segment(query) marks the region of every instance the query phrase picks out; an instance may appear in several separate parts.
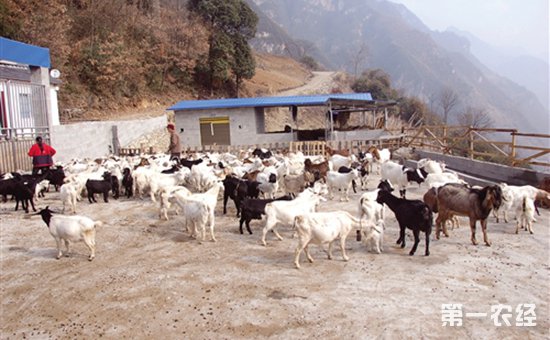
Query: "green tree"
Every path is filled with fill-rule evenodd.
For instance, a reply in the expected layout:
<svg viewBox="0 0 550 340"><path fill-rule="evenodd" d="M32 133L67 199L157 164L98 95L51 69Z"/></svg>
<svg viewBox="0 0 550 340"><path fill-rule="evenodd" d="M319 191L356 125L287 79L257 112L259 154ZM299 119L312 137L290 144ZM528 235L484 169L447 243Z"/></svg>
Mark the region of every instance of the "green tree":
<svg viewBox="0 0 550 340"><path fill-rule="evenodd" d="M308 55L304 55L299 61L311 70L318 70L319 68L319 66L316 60L312 57Z"/></svg>
<svg viewBox="0 0 550 340"><path fill-rule="evenodd" d="M351 88L356 92L370 92L374 99L379 100L384 100L395 99L397 96L397 91L391 87L391 83L390 76L381 69L372 69L364 72L352 83Z"/></svg>
<svg viewBox="0 0 550 340"><path fill-rule="evenodd" d="M242 83L243 79L250 79L254 76L255 72L255 60L250 49L246 40L242 39L236 39L234 46L234 54L231 67L235 78L236 93L236 97L239 97L239 90Z"/></svg>
<svg viewBox="0 0 550 340"><path fill-rule="evenodd" d="M238 95L238 89L244 79L250 79L254 74L255 65L251 50L246 42L255 35L258 18L245 2L241 0L190 0L188 4L189 9L199 14L210 28L210 36L208 40L209 49L207 61L197 66L208 78L207 85L212 96L214 88L219 86L227 80L230 72L234 75Z"/></svg>

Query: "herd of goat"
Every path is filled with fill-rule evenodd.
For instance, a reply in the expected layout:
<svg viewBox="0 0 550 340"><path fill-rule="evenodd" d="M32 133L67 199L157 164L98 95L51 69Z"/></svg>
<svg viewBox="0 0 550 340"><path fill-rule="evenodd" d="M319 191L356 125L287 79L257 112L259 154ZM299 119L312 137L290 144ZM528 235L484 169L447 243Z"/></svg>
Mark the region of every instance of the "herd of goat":
<svg viewBox="0 0 550 340"><path fill-rule="evenodd" d="M241 235L245 224L248 233L253 234L249 223L254 219L265 219L260 242L265 246L268 232L272 231L278 239L283 239L276 229L281 226L292 227L298 239L294 263L300 269L300 255L303 250L309 261L314 262L308 251L308 244L328 244L328 258L332 258L332 243L339 238L343 259L348 260L345 250L345 241L351 231L356 230L358 240L362 240L372 252L383 252L383 237L385 226L385 205L395 214L400 230L397 243L405 247L405 232L407 228L413 231L414 244L409 254L414 255L420 240L420 231L425 234L425 256L430 255L429 244L435 213L435 236L438 240L442 231L448 237L447 223L453 228L458 226L457 216L467 216L470 222L471 242L476 245L476 222L480 221L484 241L487 246L491 245L487 235L487 221L492 211L498 222L500 212L507 223L509 213L516 218L516 234L522 227L533 233L532 224L535 220L536 200L548 205L550 193L532 186L492 185L484 187L470 186L455 173L446 169L444 164L428 159L418 160L416 168L408 168L392 160L390 150L373 147L357 155L331 151L328 156L305 157L302 153L275 153L262 149L249 150L238 155L227 153L206 153L179 160L171 160L164 154L118 158L113 156L95 160L74 160L37 176L16 172L3 174L0 180L0 194L5 202L10 197L28 213L30 208L36 211L34 201L52 186L58 191L63 205L63 214L55 214L47 207L39 212L56 242L59 259L63 254L61 247L64 242L67 256L71 242L83 241L90 250L89 261L95 257L95 229L103 223L76 214L77 202L86 196L90 204L96 202L95 194L101 194L105 202L122 197L142 199L146 193L159 209L159 218L168 220L173 209L192 237L205 241L207 229L211 239L215 241L215 212L219 195L223 190L223 214L227 213L228 198L234 201ZM320 201L333 200L337 193L342 201L349 201L349 190L356 192L358 182L363 192L358 202L357 216L344 211L317 212ZM406 200L406 188L412 182L428 184L422 200ZM375 190L367 190L369 174L378 173L381 179ZM395 185L400 197L393 195Z"/></svg>

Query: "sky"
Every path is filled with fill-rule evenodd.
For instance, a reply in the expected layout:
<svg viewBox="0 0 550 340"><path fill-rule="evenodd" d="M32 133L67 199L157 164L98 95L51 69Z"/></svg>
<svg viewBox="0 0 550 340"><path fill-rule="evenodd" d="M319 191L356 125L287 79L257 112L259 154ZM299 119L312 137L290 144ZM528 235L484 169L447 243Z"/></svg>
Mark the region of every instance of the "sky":
<svg viewBox="0 0 550 340"><path fill-rule="evenodd" d="M523 50L527 53L544 59L548 61L549 53L549 23L550 17L549 0L390 0L396 3L402 3L421 20L427 26L433 30L444 31L448 27L453 26L461 30L470 32L482 40L496 46L518 48Z"/></svg>

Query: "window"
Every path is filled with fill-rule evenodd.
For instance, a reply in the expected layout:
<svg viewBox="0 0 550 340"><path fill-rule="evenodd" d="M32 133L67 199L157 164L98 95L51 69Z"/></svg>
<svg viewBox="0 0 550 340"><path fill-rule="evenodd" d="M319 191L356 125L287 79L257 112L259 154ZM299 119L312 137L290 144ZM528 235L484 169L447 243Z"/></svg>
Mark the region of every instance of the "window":
<svg viewBox="0 0 550 340"><path fill-rule="evenodd" d="M29 94L24 93L20 93L19 96L20 116L25 119L31 118L31 99Z"/></svg>

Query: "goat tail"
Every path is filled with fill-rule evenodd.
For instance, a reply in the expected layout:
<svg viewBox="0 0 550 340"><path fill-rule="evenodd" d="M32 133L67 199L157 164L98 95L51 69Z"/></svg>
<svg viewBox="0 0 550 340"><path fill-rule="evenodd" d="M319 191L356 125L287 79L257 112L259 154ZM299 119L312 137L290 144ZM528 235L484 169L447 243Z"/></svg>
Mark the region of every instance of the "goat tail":
<svg viewBox="0 0 550 340"><path fill-rule="evenodd" d="M95 221L94 224L94 228L99 228L103 226L105 224L101 221Z"/></svg>

